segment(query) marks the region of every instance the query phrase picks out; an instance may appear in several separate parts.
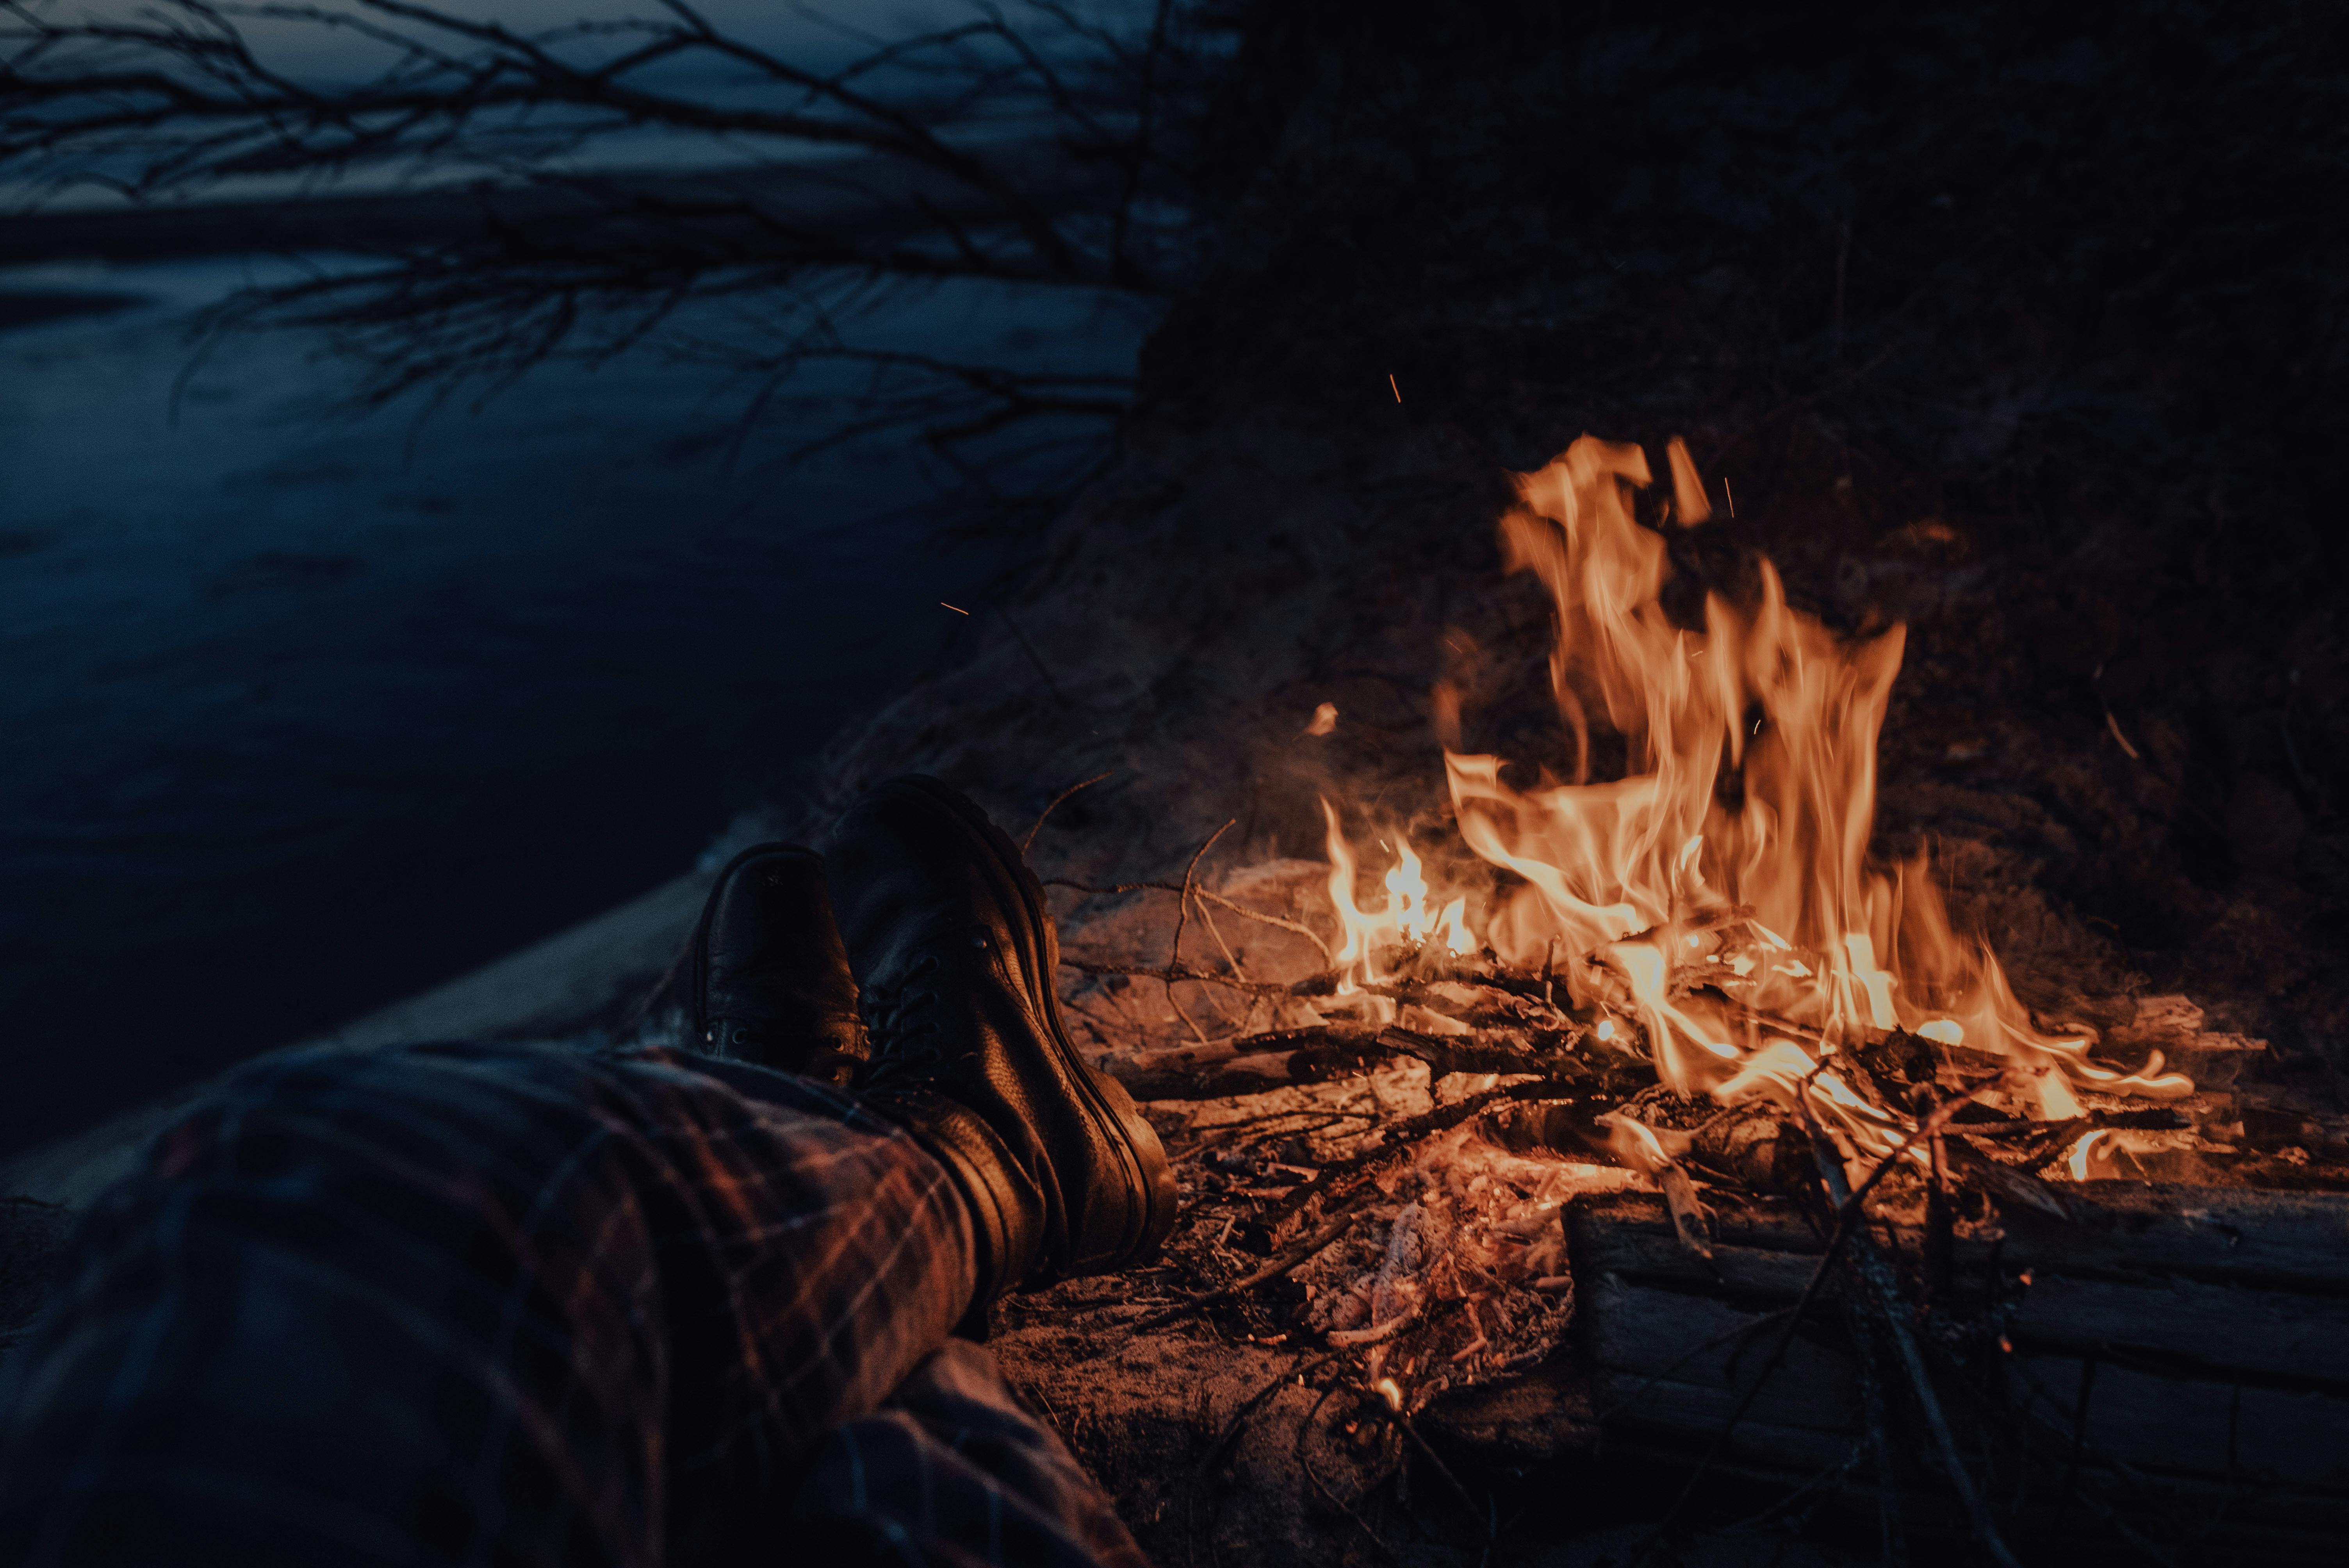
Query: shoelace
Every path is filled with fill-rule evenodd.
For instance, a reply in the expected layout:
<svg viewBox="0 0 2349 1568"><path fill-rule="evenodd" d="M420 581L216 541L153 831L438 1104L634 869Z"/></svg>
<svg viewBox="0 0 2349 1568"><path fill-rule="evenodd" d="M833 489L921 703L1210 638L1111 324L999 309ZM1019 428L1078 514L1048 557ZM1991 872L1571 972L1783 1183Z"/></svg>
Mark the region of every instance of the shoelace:
<svg viewBox="0 0 2349 1568"><path fill-rule="evenodd" d="M941 948L985 954L994 944L984 932L972 932L919 952L902 980L886 991L866 990L859 997L859 1010L865 1022L873 1065L866 1088L928 1087L949 1069L948 1041L937 1012L942 985L948 981L952 967Z"/></svg>
<svg viewBox="0 0 2349 1568"><path fill-rule="evenodd" d="M873 1070L867 1088L912 1087L934 1079L945 1067L944 1040L936 1007L940 996L935 981L944 971L944 963L935 950L920 954L900 984L885 992L868 988L860 994L858 1006L864 1022L872 1051Z"/></svg>

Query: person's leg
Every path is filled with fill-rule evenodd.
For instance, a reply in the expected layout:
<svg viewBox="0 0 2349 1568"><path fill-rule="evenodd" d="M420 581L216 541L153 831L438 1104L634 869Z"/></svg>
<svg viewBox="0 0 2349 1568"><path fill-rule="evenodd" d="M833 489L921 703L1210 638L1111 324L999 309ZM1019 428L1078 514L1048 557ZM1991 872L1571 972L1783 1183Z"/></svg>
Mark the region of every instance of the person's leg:
<svg viewBox="0 0 2349 1568"><path fill-rule="evenodd" d="M1021 1405L990 1353L977 1344L954 1339L915 1370L881 1410L841 1423L825 1437L806 1470L793 1511L802 1539L819 1544L843 1563L884 1562L943 1568L1017 1563L1040 1568L1147 1568L1147 1563L1105 1496L1059 1438Z"/></svg>
<svg viewBox="0 0 2349 1568"><path fill-rule="evenodd" d="M944 1340L974 1289L968 1222L943 1170L906 1137L818 1086L727 1063L730 1078L752 1074L754 1099L675 1058L593 1058L546 1048L446 1046L377 1054L288 1056L239 1073L157 1143L142 1172L110 1192L87 1221L43 1326L17 1349L0 1406L0 1560L15 1563L264 1562L624 1563L702 1560L782 1506L812 1445L837 1423L868 1413Z"/></svg>
<svg viewBox="0 0 2349 1568"><path fill-rule="evenodd" d="M1021 1404L987 1349L966 1341L951 1341L906 1379L884 1409L843 1422L825 1437L807 1471L793 1511L801 1536L843 1563L875 1562L944 1568L1019 1563L1024 1568L1147 1568L1147 1563L1111 1504L1064 1444Z"/></svg>

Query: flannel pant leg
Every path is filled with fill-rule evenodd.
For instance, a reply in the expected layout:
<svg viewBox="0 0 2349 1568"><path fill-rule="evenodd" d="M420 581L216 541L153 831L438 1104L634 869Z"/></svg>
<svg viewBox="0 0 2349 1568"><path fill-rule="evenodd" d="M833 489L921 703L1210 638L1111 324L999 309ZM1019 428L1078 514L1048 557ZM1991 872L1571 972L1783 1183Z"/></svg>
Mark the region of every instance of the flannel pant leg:
<svg viewBox="0 0 2349 1568"><path fill-rule="evenodd" d="M1107 1499L1057 1436L1024 1408L985 1347L955 1340L925 1361L880 1411L843 1422L822 1443L800 1489L795 1511L800 1540L821 1543L823 1561L937 1568L1149 1568Z"/></svg>
<svg viewBox="0 0 2349 1568"><path fill-rule="evenodd" d="M602 1059L546 1047L449 1045L366 1054L290 1053L234 1074L151 1146L143 1164L87 1216L43 1320L15 1355L0 1398L0 1563L648 1564L734 1560L746 1537L768 1549L810 1450L836 1423L867 1414L945 1341L975 1288L968 1219L944 1170L903 1135L816 1084L764 1074L755 1099L667 1055Z"/></svg>

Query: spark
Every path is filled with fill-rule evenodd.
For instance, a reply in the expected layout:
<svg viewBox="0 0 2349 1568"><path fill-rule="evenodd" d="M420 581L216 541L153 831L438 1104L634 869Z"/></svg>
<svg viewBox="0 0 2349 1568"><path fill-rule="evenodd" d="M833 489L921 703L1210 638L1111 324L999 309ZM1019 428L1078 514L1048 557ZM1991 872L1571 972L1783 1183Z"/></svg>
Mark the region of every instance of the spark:
<svg viewBox="0 0 2349 1568"><path fill-rule="evenodd" d="M1390 384L1398 405L1402 401L1394 375L1390 373Z"/></svg>
<svg viewBox="0 0 2349 1568"><path fill-rule="evenodd" d="M970 612L940 600L940 604L955 613L968 616Z"/></svg>
<svg viewBox="0 0 2349 1568"><path fill-rule="evenodd" d="M2106 714L2108 729L2127 755L2133 760L2139 759L2140 754L2122 732L2114 715L2108 708Z"/></svg>

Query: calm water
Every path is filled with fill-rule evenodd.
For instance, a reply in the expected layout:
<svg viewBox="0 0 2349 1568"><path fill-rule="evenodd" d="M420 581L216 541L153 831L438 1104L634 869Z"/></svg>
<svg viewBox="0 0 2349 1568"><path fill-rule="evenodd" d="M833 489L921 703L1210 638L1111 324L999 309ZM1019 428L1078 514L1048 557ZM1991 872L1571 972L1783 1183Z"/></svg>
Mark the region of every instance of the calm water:
<svg viewBox="0 0 2349 1568"><path fill-rule="evenodd" d="M492 957L679 873L731 816L788 783L830 732L937 655L961 619L942 609L999 565L997 556L935 550L936 496L898 438L783 468L761 459L816 434L821 413L780 416L731 463L708 373L651 362L542 374L479 412L437 417L408 454L406 418L333 415L351 373L292 336L238 342L194 375L172 424L169 388L188 363L185 315L246 275L231 262L0 276L0 289L125 292L144 304L0 332L0 1032L7 1056L0 1151L51 1136L251 1052L319 1029ZM943 356L1129 369L1144 324L1075 301L1020 301L974 287L896 309L889 333Z"/></svg>

